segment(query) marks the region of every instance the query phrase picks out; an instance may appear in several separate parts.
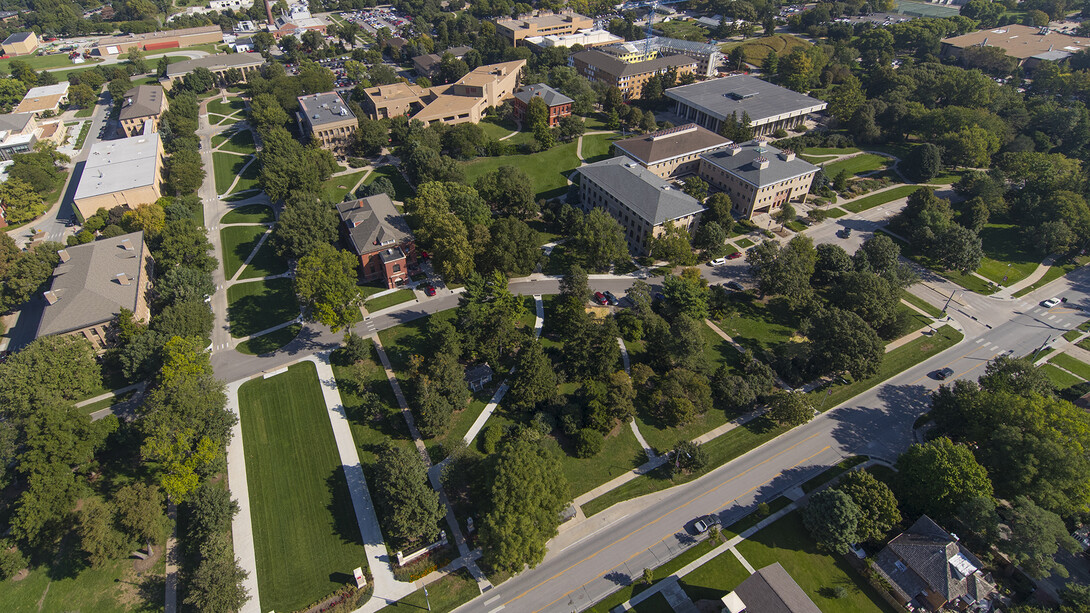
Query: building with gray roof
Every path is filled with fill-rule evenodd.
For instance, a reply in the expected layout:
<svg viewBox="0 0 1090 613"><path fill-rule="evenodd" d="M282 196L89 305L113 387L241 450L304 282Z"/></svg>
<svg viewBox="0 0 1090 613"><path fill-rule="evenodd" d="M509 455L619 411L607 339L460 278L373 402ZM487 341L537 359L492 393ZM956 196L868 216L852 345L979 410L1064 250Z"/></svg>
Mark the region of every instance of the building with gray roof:
<svg viewBox="0 0 1090 613"><path fill-rule="evenodd" d="M695 73L698 63L696 59L680 54L661 56L643 61L626 62L610 54L594 49L573 54L570 59L571 64L579 74L591 80L600 82L607 86L617 87L625 99L638 99L642 94L643 87L650 77L662 74L674 69L678 77Z"/></svg>
<svg viewBox="0 0 1090 613"><path fill-rule="evenodd" d="M415 249L412 234L404 217L400 214L387 194L381 193L361 199L338 204L337 209L341 220L340 229L343 239L361 259L361 276L364 281L383 280L390 289L408 279L408 267L415 263Z"/></svg>
<svg viewBox="0 0 1090 613"><path fill-rule="evenodd" d="M664 178L675 178L699 172L699 155L730 145L732 141L695 124L687 124L615 142L614 146L618 153L626 155L657 175Z"/></svg>
<svg viewBox="0 0 1090 613"><path fill-rule="evenodd" d="M358 120L338 93L332 91L323 93L302 96L298 98L300 106L298 116L301 132L308 135L322 147L337 154L347 153L351 138L358 126Z"/></svg>
<svg viewBox="0 0 1090 613"><path fill-rule="evenodd" d="M144 203L154 203L161 195L161 171L164 152L159 134L151 133L117 140L99 142L92 145L83 169L74 197L75 206L84 220L101 208L111 209L115 206L126 206L132 208Z"/></svg>
<svg viewBox="0 0 1090 613"><path fill-rule="evenodd" d="M123 308L132 311L136 320L146 322L151 317L146 294L151 286L154 264L141 231L69 247L59 251L60 262L54 271L48 289L42 295L44 305L36 336L68 334L88 339L98 350L104 349L108 342L106 330Z"/></svg>
<svg viewBox="0 0 1090 613"><path fill-rule="evenodd" d="M531 100L536 97L542 99L548 109L547 124L550 128L555 126L561 118L571 115L572 99L544 83L524 86L514 94L512 105L515 117L521 122L525 119Z"/></svg>
<svg viewBox="0 0 1090 613"><path fill-rule="evenodd" d="M752 574L722 599L728 613L821 613L820 610L778 561L759 570Z"/></svg>
<svg viewBox="0 0 1090 613"><path fill-rule="evenodd" d="M649 254L652 238L665 233L668 223L694 232L704 208L696 199L675 188L663 179L627 157L620 156L580 167L580 196L583 210L589 212L595 208L603 209L616 219L624 229L631 252L643 255Z"/></svg>
<svg viewBox="0 0 1090 613"><path fill-rule="evenodd" d="M782 151L759 139L742 144L732 144L718 150L700 155L699 176L715 188L726 193L732 200L732 213L747 220L758 214L771 213L791 200L806 197L818 167L803 160L790 151Z"/></svg>
<svg viewBox="0 0 1090 613"><path fill-rule="evenodd" d="M165 91L159 85L140 85L127 91L119 115L119 121L126 134L132 136L142 133L146 121L151 120L153 128L157 128L161 114L166 110L167 106Z"/></svg>
<svg viewBox="0 0 1090 613"><path fill-rule="evenodd" d="M665 95L674 101L674 112L686 120L693 122L718 133L722 122L731 117L740 122L744 115L748 116L755 135L759 136L771 133L778 129L790 127L800 123L806 115L824 110L827 106L826 102L770 83L749 75L734 75L667 89Z"/></svg>

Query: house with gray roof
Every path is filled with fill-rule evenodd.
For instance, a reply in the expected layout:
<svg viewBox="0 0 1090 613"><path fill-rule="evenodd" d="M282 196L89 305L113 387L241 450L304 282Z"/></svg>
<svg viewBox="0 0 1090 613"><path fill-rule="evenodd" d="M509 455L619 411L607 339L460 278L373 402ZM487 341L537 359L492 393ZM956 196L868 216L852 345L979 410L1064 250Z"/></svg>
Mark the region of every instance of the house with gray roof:
<svg viewBox="0 0 1090 613"><path fill-rule="evenodd" d="M132 311L137 321L146 322L151 318L147 295L151 287L154 265L150 251L144 240L143 232L134 232L85 244L67 247L59 251L60 261L49 282L49 288L40 296L44 303L36 337L58 334L78 336L86 339L101 352L108 346L107 329L120 313L122 308Z"/></svg>
<svg viewBox="0 0 1090 613"><path fill-rule="evenodd" d="M515 93L512 103L514 114L519 121L523 121L526 117L531 100L536 97L542 99L548 109L547 124L550 128L555 126L561 118L571 116L572 99L544 83L525 86Z"/></svg>
<svg viewBox="0 0 1090 613"><path fill-rule="evenodd" d="M416 262L415 246L408 224L402 215L398 212L389 196L385 192L361 199L340 203L337 208L341 221L340 228L342 239L361 260L361 277L364 282L383 280L390 289L405 282L409 275L409 267Z"/></svg>
<svg viewBox="0 0 1090 613"><path fill-rule="evenodd" d="M818 167L796 156L795 152L774 148L762 139L757 139L741 144L734 143L720 149L700 155L699 176L712 187L726 193L732 201L732 213L737 217L748 219L760 214L770 214L790 201L805 198Z"/></svg>
<svg viewBox="0 0 1090 613"><path fill-rule="evenodd" d="M629 157L662 178L675 178L696 173L699 169L700 155L730 145L732 141L695 124L690 123L623 140L613 142L616 151Z"/></svg>
<svg viewBox="0 0 1090 613"><path fill-rule="evenodd" d="M153 128L157 128L161 114L167 109L167 98L162 87L155 85L140 85L126 92L119 115L119 121L127 136L135 136L142 133L146 122L150 120Z"/></svg>
<svg viewBox="0 0 1090 613"><path fill-rule="evenodd" d="M586 213L598 207L609 213L623 228L631 252L641 255L649 255L652 238L663 234L669 225L695 231L704 208L696 199L675 188L663 179L626 156L618 157L579 167L581 206Z"/></svg>
<svg viewBox="0 0 1090 613"><path fill-rule="evenodd" d="M674 112L686 120L696 123L714 132L719 132L722 122L732 117L739 121L747 115L756 136L769 134L778 129L791 127L801 122L806 115L824 110L827 106L826 102L748 75L733 75L726 77L670 88L665 91L666 97L674 101Z"/></svg>
<svg viewBox="0 0 1090 613"><path fill-rule="evenodd" d="M874 559L874 565L878 572L892 587L892 594L910 610L921 608L930 611L948 609L984 612L991 611L998 594L992 577L982 570L983 566L979 559L960 543L957 537L942 528L924 514L910 528L891 540Z"/></svg>
<svg viewBox="0 0 1090 613"><path fill-rule="evenodd" d="M778 561L759 570L752 574L721 600L727 613L821 613L820 610Z"/></svg>

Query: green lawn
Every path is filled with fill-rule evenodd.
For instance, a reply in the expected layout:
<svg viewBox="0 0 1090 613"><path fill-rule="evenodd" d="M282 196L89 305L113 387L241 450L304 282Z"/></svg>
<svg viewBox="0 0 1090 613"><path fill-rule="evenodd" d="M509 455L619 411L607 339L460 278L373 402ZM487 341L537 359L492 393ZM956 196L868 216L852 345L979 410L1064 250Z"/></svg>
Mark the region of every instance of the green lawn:
<svg viewBox="0 0 1090 613"><path fill-rule="evenodd" d="M467 184L473 185L477 178L502 166L508 165L518 167L531 178L538 198L550 198L565 193L567 188L566 174L581 164L575 154L576 143L572 142L554 147L549 150L530 155L516 155L482 158L463 164Z"/></svg>
<svg viewBox="0 0 1090 613"><path fill-rule="evenodd" d="M880 155L864 153L823 166L826 176L831 179L836 177L840 173L846 170L849 175L856 175L877 170L884 168L892 163L891 159Z"/></svg>
<svg viewBox="0 0 1090 613"><path fill-rule="evenodd" d="M265 610L298 610L327 595L352 580L351 569L368 564L314 363L304 362L273 378L252 380L242 385L238 392L245 451L261 603Z"/></svg>
<svg viewBox="0 0 1090 613"><path fill-rule="evenodd" d="M902 254L939 275L959 285L968 290L984 295L989 295L997 292L997 287L986 280L971 274L963 274L958 271L944 269L940 264L934 264L926 254L919 254L915 252L910 244L878 228L875 233L884 233L901 246Z"/></svg>
<svg viewBox="0 0 1090 613"><path fill-rule="evenodd" d="M261 355L274 352L292 341L300 332L302 328L302 324L293 324L277 330L251 339L238 344L235 348L241 353L251 355Z"/></svg>
<svg viewBox="0 0 1090 613"><path fill-rule="evenodd" d="M749 63L760 66L767 57L770 50L775 52L781 58L786 57L794 48L811 46L808 42L789 34L774 34L773 36L754 38L746 41L725 43L720 47L725 55L734 47L742 46L744 60Z"/></svg>
<svg viewBox="0 0 1090 613"><path fill-rule="evenodd" d="M242 156L219 152L213 152L213 162L217 194L223 194L227 193L235 179L242 171L247 162L251 158L248 156Z"/></svg>
<svg viewBox="0 0 1090 613"><path fill-rule="evenodd" d="M694 20L674 20L667 22L661 22L654 25L655 29L662 31L665 37L703 42L707 41L709 34L708 29L698 23Z"/></svg>
<svg viewBox="0 0 1090 613"><path fill-rule="evenodd" d="M1069 330L1062 335L1065 340L1069 341L1073 341L1081 336L1082 336L1083 332L1076 330Z"/></svg>
<svg viewBox="0 0 1090 613"><path fill-rule="evenodd" d="M256 154L256 147L253 134L250 130L240 130L231 135L218 149L222 151L228 151L243 154L251 155Z"/></svg>
<svg viewBox="0 0 1090 613"><path fill-rule="evenodd" d="M67 53L56 53L47 55L19 56L4 60L0 60L0 69L6 73L10 73L11 67L11 61L16 60L26 62L30 67L36 71L73 66L85 66L89 63L98 63L104 60L100 58L93 58L80 65L73 64Z"/></svg>
<svg viewBox="0 0 1090 613"><path fill-rule="evenodd" d="M772 349L776 346L786 342L794 336L798 323L796 316L792 314L785 301L781 299L772 299L767 304L755 299L751 294L737 294L731 303L735 310L730 316L718 322L719 327L741 345L755 352Z"/></svg>
<svg viewBox="0 0 1090 613"><path fill-rule="evenodd" d="M689 548L670 560L653 569L653 585L710 552L719 543L707 538L692 544ZM588 613L607 613L628 600L633 596L642 592L651 587L641 581L628 586L623 587L599 602L587 610Z"/></svg>
<svg viewBox="0 0 1090 613"><path fill-rule="evenodd" d="M400 304L415 299L414 291L407 289L398 289L389 294L377 297L366 301L364 305L370 312L374 312Z"/></svg>
<svg viewBox="0 0 1090 613"><path fill-rule="evenodd" d="M845 216L849 213L843 209L836 207L826 209L827 217L835 219Z"/></svg>
<svg viewBox="0 0 1090 613"><path fill-rule="evenodd" d="M845 147L841 148L831 147L806 147L803 152L807 155L820 157L833 156L840 156L858 153L862 150L855 147Z"/></svg>
<svg viewBox="0 0 1090 613"><path fill-rule="evenodd" d="M87 414L91 414L100 410L110 408L118 404L125 402L131 398L135 392L129 392L120 396L115 396L93 403L79 407L80 411Z"/></svg>
<svg viewBox="0 0 1090 613"><path fill-rule="evenodd" d="M680 584L686 593L694 602L700 600L720 600L748 577L749 573L731 551L726 551L681 578Z"/></svg>
<svg viewBox="0 0 1090 613"><path fill-rule="evenodd" d="M617 134L596 134L594 135L584 136L581 151L585 163L593 163L611 157L610 153L613 142L623 138Z"/></svg>
<svg viewBox="0 0 1090 613"><path fill-rule="evenodd" d="M436 314L411 321L379 332L380 338L395 373L400 377L406 377L410 359L413 354L423 354L427 351L425 330L430 317L435 317L453 320L456 314L453 308Z"/></svg>
<svg viewBox="0 0 1090 613"><path fill-rule="evenodd" d="M754 246L754 241L748 238L742 238L735 241L736 244L739 248L744 249Z"/></svg>
<svg viewBox="0 0 1090 613"><path fill-rule="evenodd" d="M361 171L328 179L323 183L322 188L321 195L323 199L336 203L342 202L346 194L355 188L356 184L360 182L366 171Z"/></svg>
<svg viewBox="0 0 1090 613"><path fill-rule="evenodd" d="M235 208L223 216L220 223L225 225L229 224L252 223L273 223L275 220L272 209L268 206L261 204L250 204Z"/></svg>
<svg viewBox="0 0 1090 613"><path fill-rule="evenodd" d="M1038 266L1041 256L1032 252L1028 247L1022 226L1013 224L999 224L994 223L985 225L979 233L985 255L980 266L976 272L1000 285L1009 286L1025 278L1034 272Z"/></svg>
<svg viewBox="0 0 1090 613"><path fill-rule="evenodd" d="M754 527L763 520L786 507L793 502L788 498L782 495L777 497L768 503L768 514L761 514L755 509L737 521L722 529L723 539L731 539Z"/></svg>
<svg viewBox="0 0 1090 613"><path fill-rule="evenodd" d="M237 97L235 98L229 98L229 102L225 103L220 98L209 102L207 106L209 113L214 113L222 115L229 116L238 111L245 109L245 102Z"/></svg>
<svg viewBox="0 0 1090 613"><path fill-rule="evenodd" d="M83 145L90 130L91 122L83 122L75 142L73 147L78 150L82 149Z"/></svg>
<svg viewBox="0 0 1090 613"><path fill-rule="evenodd" d="M1090 380L1090 365L1075 358L1069 355L1061 353L1056 355L1049 360L1050 363L1060 367L1080 377L1084 380Z"/></svg>
<svg viewBox="0 0 1090 613"><path fill-rule="evenodd" d="M929 317L921 314L903 303L898 303L897 308L897 315L895 320L890 326L888 330L882 330L885 334L884 338L891 341L898 339L906 335L916 331L932 323L933 320Z"/></svg>
<svg viewBox="0 0 1090 613"><path fill-rule="evenodd" d="M288 264L287 260L277 254L273 246L268 239L261 246L250 262L245 268L239 276L239 279L253 279L282 274L288 270Z"/></svg>
<svg viewBox="0 0 1090 613"><path fill-rule="evenodd" d="M267 281L258 281L235 284L228 288L228 317L231 334L236 337L245 337L296 318L299 314L298 303L292 285L292 280L287 278L280 278Z"/></svg>
<svg viewBox="0 0 1090 613"><path fill-rule="evenodd" d="M902 198L906 198L914 192L921 188L917 186L901 186L855 200L841 206L852 213L856 213Z"/></svg>
<svg viewBox="0 0 1090 613"><path fill-rule="evenodd" d="M220 233L224 251L223 258L225 277L230 280L242 266L246 258L250 256L260 239L266 233L267 228L263 226L233 226L221 229Z"/></svg>
<svg viewBox="0 0 1090 613"><path fill-rule="evenodd" d="M139 577L132 567L132 559L123 559L104 564L99 568L89 568L81 563L78 568L58 568L55 572L45 567L32 567L27 577L18 581L6 580L0 590L0 610L13 612L32 611L158 611L162 610L164 565L162 560L152 572Z"/></svg>
<svg viewBox="0 0 1090 613"><path fill-rule="evenodd" d="M674 611L672 607L661 592L652 595L631 609L636 613L673 613Z"/></svg>
<svg viewBox="0 0 1090 613"><path fill-rule="evenodd" d="M495 140L498 140L508 135L516 130L516 126L513 121L502 123L502 124L493 118L487 118L478 124L487 136Z"/></svg>
<svg viewBox="0 0 1090 613"><path fill-rule="evenodd" d="M403 202L414 194L414 191L395 166L387 165L375 169L365 180L363 185L369 185L380 177L385 177L391 180L394 186L396 193L394 199Z"/></svg>
<svg viewBox="0 0 1090 613"><path fill-rule="evenodd" d="M606 438L601 452L592 458L581 459L573 456L566 452L560 455L562 470L570 485L572 496L576 497L630 471L646 462L647 458L644 451L627 423L619 424Z"/></svg>
<svg viewBox="0 0 1090 613"><path fill-rule="evenodd" d="M422 589L412 593L396 603L384 607L379 611L389 613L395 611L429 611L433 613L447 613L478 596L480 592L476 583L465 569L460 569L428 586L428 594L426 598Z"/></svg>
<svg viewBox="0 0 1090 613"><path fill-rule="evenodd" d="M231 194L235 194L249 190L260 188L260 174L261 166L254 156L249 156L248 159L255 160L245 167L240 176L238 182L231 191ZM213 155L219 155L218 153Z"/></svg>
<svg viewBox="0 0 1090 613"><path fill-rule="evenodd" d="M1030 285L1014 293L1013 296L1017 298L1032 292L1065 275L1076 268L1078 264L1070 262L1063 264L1050 266L1042 278Z"/></svg>
<svg viewBox="0 0 1090 613"><path fill-rule="evenodd" d="M890 612L894 611L874 591L867 582L840 557L819 552L803 526L798 512L793 512L761 530L740 544L736 549L757 569L779 562L784 568L824 613L851 613ZM839 599L832 597L831 588L840 586L847 588L848 596Z"/></svg>
<svg viewBox="0 0 1090 613"><path fill-rule="evenodd" d="M868 460L867 456L852 456L827 469L803 483L801 487L805 493L810 493L829 482L838 477L852 468Z"/></svg>
<svg viewBox="0 0 1090 613"><path fill-rule="evenodd" d="M906 290L902 290L901 295L902 299L926 312L934 318L938 318L942 316L942 311L921 298L917 297Z"/></svg>

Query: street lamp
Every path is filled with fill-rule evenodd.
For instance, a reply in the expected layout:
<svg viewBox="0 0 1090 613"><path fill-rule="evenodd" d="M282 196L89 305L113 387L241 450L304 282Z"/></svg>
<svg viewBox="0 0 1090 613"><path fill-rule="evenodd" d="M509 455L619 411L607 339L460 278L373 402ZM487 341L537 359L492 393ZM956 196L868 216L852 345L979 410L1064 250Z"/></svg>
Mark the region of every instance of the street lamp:
<svg viewBox="0 0 1090 613"><path fill-rule="evenodd" d="M426 602L428 611L431 611L429 594L427 589L424 585L423 590L426 598Z"/></svg>

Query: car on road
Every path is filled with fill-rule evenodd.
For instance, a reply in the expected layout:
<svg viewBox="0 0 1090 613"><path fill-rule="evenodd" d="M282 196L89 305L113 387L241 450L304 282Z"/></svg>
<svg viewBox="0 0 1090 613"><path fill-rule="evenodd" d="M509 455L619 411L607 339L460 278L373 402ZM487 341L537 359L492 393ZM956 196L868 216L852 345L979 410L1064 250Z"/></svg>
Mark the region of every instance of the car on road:
<svg viewBox="0 0 1090 613"><path fill-rule="evenodd" d="M954 374L954 370L949 367L945 367L938 370L933 373L934 378L938 380L944 380L948 378Z"/></svg>
<svg viewBox="0 0 1090 613"><path fill-rule="evenodd" d="M851 228L844 228L839 231L838 231L837 235L842 238L850 238L851 234Z"/></svg>
<svg viewBox="0 0 1090 613"><path fill-rule="evenodd" d="M729 260L733 260L742 257L743 253L743 252L739 251L735 251L727 256L728 261Z"/></svg>
<svg viewBox="0 0 1090 613"><path fill-rule="evenodd" d="M595 292L594 297L595 302L600 305L604 306L608 304L607 298L600 292Z"/></svg>
<svg viewBox="0 0 1090 613"><path fill-rule="evenodd" d="M604 291L603 295L606 299L609 305L616 306L619 302L615 295L608 291Z"/></svg>
<svg viewBox="0 0 1090 613"><path fill-rule="evenodd" d="M1057 297L1053 297L1045 300L1040 303L1042 307L1049 308L1053 308L1061 303L1061 299Z"/></svg>
<svg viewBox="0 0 1090 613"><path fill-rule="evenodd" d="M726 264L727 262L726 258L717 258L710 261L708 263L709 266L718 266Z"/></svg>
<svg viewBox="0 0 1090 613"><path fill-rule="evenodd" d="M729 281L724 285L728 288L737 291L744 291L744 287L736 281L731 280L733 281Z"/></svg>
<svg viewBox="0 0 1090 613"><path fill-rule="evenodd" d="M431 297L436 295L436 288L432 285L427 285L424 287L424 291L427 296Z"/></svg>
<svg viewBox="0 0 1090 613"><path fill-rule="evenodd" d="M709 530L713 526L718 526L721 522L720 518L716 515L705 515L697 519L693 525L694 530L697 534L701 534Z"/></svg>

